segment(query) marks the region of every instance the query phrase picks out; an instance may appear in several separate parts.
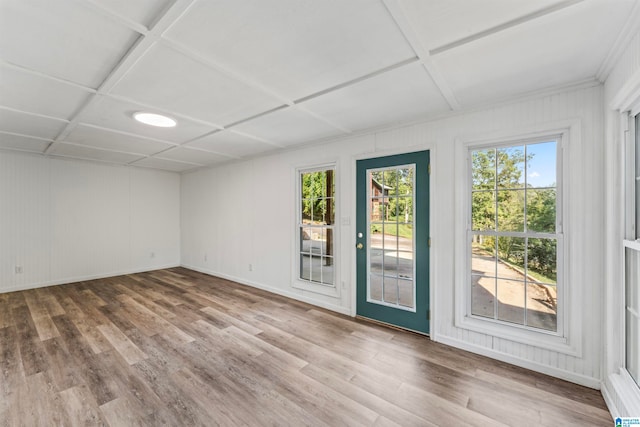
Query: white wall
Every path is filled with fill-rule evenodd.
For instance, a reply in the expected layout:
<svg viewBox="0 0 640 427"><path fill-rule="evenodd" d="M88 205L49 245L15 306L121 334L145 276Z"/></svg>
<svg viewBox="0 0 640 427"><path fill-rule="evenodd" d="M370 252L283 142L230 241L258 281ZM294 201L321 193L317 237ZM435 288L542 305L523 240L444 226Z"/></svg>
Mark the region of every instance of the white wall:
<svg viewBox="0 0 640 427"><path fill-rule="evenodd" d="M17 153L0 152L0 292L57 284L179 265L180 261L179 235L180 209L180 175L173 173L42 157ZM21 266L23 271L20 275L15 272L15 266Z"/></svg>
<svg viewBox="0 0 640 427"><path fill-rule="evenodd" d="M432 190L431 223L433 240L432 255L432 291L433 339L597 388L600 384L603 260L603 133L602 86L592 83L559 92L552 92L426 122L335 141L182 175L182 262L184 266L256 286L353 315L354 286L355 158L368 155L423 149L432 149ZM568 237L570 274L577 302L570 308L581 322L574 338L580 342L579 356L572 356L458 328L454 325L454 284L459 271L454 262L456 248L455 231L465 225L456 223L456 146L462 139L490 134L499 131L528 132L560 121L576 122L580 136L571 140L570 179L567 195L570 201L569 215L572 233ZM294 168L337 161L340 224L347 220L352 225L341 225L337 258L340 268L338 282L342 288L338 298L292 288L292 265L294 259L295 205Z"/></svg>
<svg viewBox="0 0 640 427"><path fill-rule="evenodd" d="M606 254L605 263L605 300L603 362L603 395L614 416L638 416L640 412L640 391L631 378L622 368L624 364L624 289L622 240L624 236L624 126L621 122L621 114L634 103L640 102L640 25L636 24L635 31L630 31L627 36L622 38L618 55L605 83L605 136L606 140L605 175Z"/></svg>

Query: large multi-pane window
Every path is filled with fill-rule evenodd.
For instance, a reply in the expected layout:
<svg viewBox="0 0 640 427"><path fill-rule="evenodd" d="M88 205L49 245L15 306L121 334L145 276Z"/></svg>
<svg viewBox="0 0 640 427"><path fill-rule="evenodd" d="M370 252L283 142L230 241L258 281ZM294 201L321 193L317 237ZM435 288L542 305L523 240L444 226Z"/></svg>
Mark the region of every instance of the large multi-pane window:
<svg viewBox="0 0 640 427"><path fill-rule="evenodd" d="M334 240L335 222L335 171L333 167L299 171L299 178L298 247L299 259L298 278L303 281L330 286L335 286Z"/></svg>
<svg viewBox="0 0 640 427"><path fill-rule="evenodd" d="M626 239L624 240L625 254L625 343L626 350L625 359L625 367L636 383L640 385L640 229L640 114L630 118L631 137L628 141L627 150L627 173L626 198L627 202L626 211Z"/></svg>
<svg viewBox="0 0 640 427"><path fill-rule="evenodd" d="M469 280L470 294L468 309L472 316L543 331L559 332L558 317L559 306L563 303L558 287L561 283L559 259L562 242L559 217L559 137L523 143L470 149L469 163L471 184L468 238L470 262Z"/></svg>

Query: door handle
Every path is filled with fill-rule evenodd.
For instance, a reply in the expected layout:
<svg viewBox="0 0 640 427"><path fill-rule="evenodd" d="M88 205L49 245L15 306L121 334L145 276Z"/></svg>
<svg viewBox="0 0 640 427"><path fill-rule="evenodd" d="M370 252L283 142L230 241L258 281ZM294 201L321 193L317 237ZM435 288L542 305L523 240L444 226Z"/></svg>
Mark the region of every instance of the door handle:
<svg viewBox="0 0 640 427"><path fill-rule="evenodd" d="M362 243L358 243L356 246L357 249L361 249L363 248L363 244Z"/></svg>

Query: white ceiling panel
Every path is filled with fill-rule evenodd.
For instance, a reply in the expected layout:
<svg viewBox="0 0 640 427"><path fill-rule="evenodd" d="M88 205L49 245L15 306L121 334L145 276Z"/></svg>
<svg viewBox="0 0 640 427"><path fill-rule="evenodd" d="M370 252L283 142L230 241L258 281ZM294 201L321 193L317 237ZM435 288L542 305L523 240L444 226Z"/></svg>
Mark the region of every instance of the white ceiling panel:
<svg viewBox="0 0 640 427"><path fill-rule="evenodd" d="M231 130L224 130L198 139L187 144L187 146L194 147L219 153L234 157L243 157L260 153L271 150L278 147L235 132Z"/></svg>
<svg viewBox="0 0 640 427"><path fill-rule="evenodd" d="M0 133L0 148L32 152L43 153L49 145L51 141L9 134Z"/></svg>
<svg viewBox="0 0 640 427"><path fill-rule="evenodd" d="M359 0L326 0L320 1L304 0L238 0L198 1L164 36L185 45L206 57L272 88L290 99L298 99L416 56L381 1Z"/></svg>
<svg viewBox="0 0 640 427"><path fill-rule="evenodd" d="M533 1L489 0L475 1L463 0L399 0L408 19L419 38L424 48L430 50L475 35L551 6L556 5L566 0L539 0Z"/></svg>
<svg viewBox="0 0 640 427"><path fill-rule="evenodd" d="M612 65L604 62L623 47L618 45L634 27L640 10L637 0L258 0L0 0L0 148L141 166L181 172L234 159L256 156L283 148L430 117L536 91L599 77ZM156 128L138 123L132 117L139 110L175 117L176 128ZM49 147L49 143L63 134L65 138Z"/></svg>
<svg viewBox="0 0 640 427"><path fill-rule="evenodd" d="M259 91L210 68L162 44L156 44L115 87L113 92L142 103L221 125L225 125L273 108L281 103Z"/></svg>
<svg viewBox="0 0 640 427"><path fill-rule="evenodd" d="M93 0L93 2L108 11L125 18L148 27L153 23L155 19L171 2L170 0Z"/></svg>
<svg viewBox="0 0 640 427"><path fill-rule="evenodd" d="M177 172L182 172L193 169L201 167L201 165L189 163L173 161L169 160L161 159L153 157L149 157L136 162L132 165L137 166L165 170Z"/></svg>
<svg viewBox="0 0 640 427"><path fill-rule="evenodd" d="M139 155L106 150L102 150L86 146L64 143L55 143L48 154L55 156L65 157L106 162L122 164L127 164L143 157Z"/></svg>
<svg viewBox="0 0 640 427"><path fill-rule="evenodd" d="M360 130L376 126L425 117L430 114L449 111L449 106L421 64L414 63L362 81L352 86L350 86L312 99L301 104L305 108L329 120L352 130Z"/></svg>
<svg viewBox="0 0 640 427"><path fill-rule="evenodd" d="M0 103L5 106L27 112L41 114L64 119L70 119L75 112L84 104L90 95L86 90L57 81L4 66L0 66Z"/></svg>
<svg viewBox="0 0 640 427"><path fill-rule="evenodd" d="M84 125L79 125L65 138L65 142L67 142L104 149L147 155L157 153L171 147L171 144L113 132Z"/></svg>
<svg viewBox="0 0 640 427"><path fill-rule="evenodd" d="M53 139L63 130L67 123L66 121L26 114L0 108L0 131L20 134L28 136L33 136L42 138Z"/></svg>
<svg viewBox="0 0 640 427"><path fill-rule="evenodd" d="M136 40L139 35L79 2L68 0L3 0L0 4L0 55L4 60L57 77L95 88L99 85Z"/></svg>
<svg viewBox="0 0 640 427"><path fill-rule="evenodd" d="M98 96L97 100L90 105L83 113L80 119L83 123L87 123L102 127L109 128L138 135L177 143L181 143L213 131L215 128L182 118L174 117L178 123L177 127L169 128L161 128L145 125L133 119L133 113L142 111L164 114L169 113L155 109L149 109L134 103L123 101L107 96Z"/></svg>
<svg viewBox="0 0 640 427"><path fill-rule="evenodd" d="M294 107L289 107L257 118L241 124L233 128L242 132L250 134L279 145L286 146L294 145L310 141L343 134L344 132L316 118L309 114Z"/></svg>
<svg viewBox="0 0 640 427"><path fill-rule="evenodd" d="M229 160L229 157L198 149L190 148L181 147L163 152L156 156L157 158L161 159L185 162L204 165L208 165L218 163Z"/></svg>
<svg viewBox="0 0 640 427"><path fill-rule="evenodd" d="M582 80L594 77L615 40L634 4L633 0L620 0L614 9L609 2L585 2L522 25L516 30L507 30L432 57L450 84L460 102L464 105L471 105L498 98Z"/></svg>

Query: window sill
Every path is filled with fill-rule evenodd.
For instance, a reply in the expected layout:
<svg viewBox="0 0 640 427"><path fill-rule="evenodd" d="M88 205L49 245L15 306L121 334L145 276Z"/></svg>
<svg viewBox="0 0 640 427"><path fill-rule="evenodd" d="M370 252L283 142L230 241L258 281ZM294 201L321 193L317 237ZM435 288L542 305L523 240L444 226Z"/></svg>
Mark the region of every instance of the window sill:
<svg viewBox="0 0 640 427"><path fill-rule="evenodd" d="M502 339L508 340L576 357L581 357L581 350L575 343L571 343L568 339L555 333L542 330L538 331L515 325L512 326L487 319L483 319L470 316L464 316L456 319L456 327Z"/></svg>
<svg viewBox="0 0 640 427"><path fill-rule="evenodd" d="M313 283L300 280L293 280L292 285L293 288L315 293L332 297L340 298L340 292L338 287L334 285L326 285Z"/></svg>

